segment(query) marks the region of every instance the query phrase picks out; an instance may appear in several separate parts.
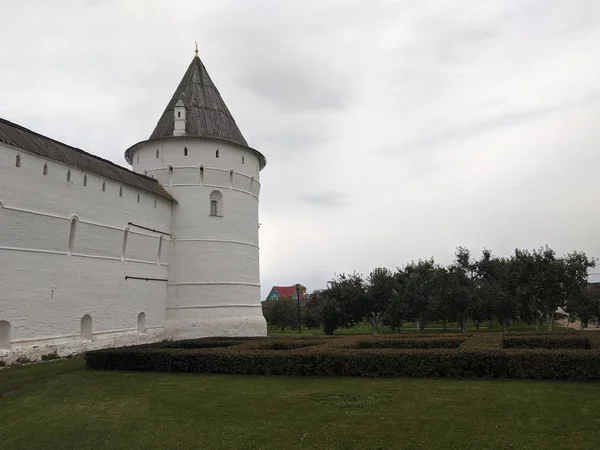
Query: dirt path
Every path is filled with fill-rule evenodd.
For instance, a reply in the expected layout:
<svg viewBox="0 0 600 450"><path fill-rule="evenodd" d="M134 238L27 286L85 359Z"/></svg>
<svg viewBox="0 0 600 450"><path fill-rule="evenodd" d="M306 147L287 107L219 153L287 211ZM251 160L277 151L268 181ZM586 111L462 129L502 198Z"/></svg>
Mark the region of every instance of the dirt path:
<svg viewBox="0 0 600 450"><path fill-rule="evenodd" d="M560 320L559 322L566 327L577 330L581 330L581 323L578 319L574 322L568 322L565 318L564 320ZM584 328L583 331L600 331L600 328L597 328L595 323L589 322L588 324L588 328Z"/></svg>

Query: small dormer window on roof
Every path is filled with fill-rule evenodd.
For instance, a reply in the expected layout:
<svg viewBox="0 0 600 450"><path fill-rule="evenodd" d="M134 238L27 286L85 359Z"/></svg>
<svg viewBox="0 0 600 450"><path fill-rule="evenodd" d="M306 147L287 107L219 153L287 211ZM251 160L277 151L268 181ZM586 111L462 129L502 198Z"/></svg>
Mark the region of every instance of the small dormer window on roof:
<svg viewBox="0 0 600 450"><path fill-rule="evenodd" d="M174 123L173 136L182 136L186 134L186 114L187 110L181 98L174 106Z"/></svg>

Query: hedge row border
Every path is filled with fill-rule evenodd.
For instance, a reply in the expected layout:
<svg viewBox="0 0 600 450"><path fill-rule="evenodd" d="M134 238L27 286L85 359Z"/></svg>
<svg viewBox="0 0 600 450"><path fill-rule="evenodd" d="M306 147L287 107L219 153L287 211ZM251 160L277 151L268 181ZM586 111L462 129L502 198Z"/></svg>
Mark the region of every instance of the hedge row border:
<svg viewBox="0 0 600 450"><path fill-rule="evenodd" d="M464 340L458 348L358 348L359 342L375 343L395 340L403 345L432 345L436 340L429 337L421 339L385 336L318 337L273 339L269 338L217 338L167 342L128 347L104 349L87 352L85 356L87 369L263 375L397 377L507 378L583 381L600 381L600 349L502 349L503 342L510 337L499 333L483 333L479 335L462 337L437 335L436 339L446 345L455 344L458 339ZM532 336L528 339L556 339L556 337Z"/></svg>

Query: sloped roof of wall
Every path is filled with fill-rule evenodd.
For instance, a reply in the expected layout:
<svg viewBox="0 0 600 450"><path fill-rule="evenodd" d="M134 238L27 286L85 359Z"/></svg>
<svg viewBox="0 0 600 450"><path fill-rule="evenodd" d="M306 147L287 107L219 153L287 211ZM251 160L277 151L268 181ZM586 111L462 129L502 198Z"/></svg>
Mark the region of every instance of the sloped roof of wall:
<svg viewBox="0 0 600 450"><path fill-rule="evenodd" d="M0 141L41 157L60 162L88 173L93 174L146 191L166 199L173 200L170 194L154 179L134 172L111 162L77 148L73 147L37 133L7 120L0 118Z"/></svg>
<svg viewBox="0 0 600 450"><path fill-rule="evenodd" d="M174 124L174 107L181 101L186 109L185 133L184 137L194 137L216 139L230 142L249 149L256 153L259 158L261 169L266 165L266 158L259 152L249 146L217 89L200 58L196 55L193 59L148 140L154 140L164 138L173 138ZM135 145L125 152L125 159L131 163L131 150Z"/></svg>

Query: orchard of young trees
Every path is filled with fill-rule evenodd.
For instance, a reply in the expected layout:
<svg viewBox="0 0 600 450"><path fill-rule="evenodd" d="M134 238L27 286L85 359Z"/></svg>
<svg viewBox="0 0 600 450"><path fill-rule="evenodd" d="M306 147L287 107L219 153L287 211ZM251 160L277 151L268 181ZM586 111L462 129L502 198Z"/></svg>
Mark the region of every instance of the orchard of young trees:
<svg viewBox="0 0 600 450"><path fill-rule="evenodd" d="M382 324L398 331L404 322L414 322L421 333L429 322L438 322L445 330L447 322L456 322L464 333L470 320L478 331L481 324L496 317L506 330L516 320L539 327L546 323L551 331L559 307L572 319L577 318L584 324L600 315L600 297L586 289L589 268L595 267L595 259L589 258L582 252L574 252L559 258L549 247L531 251L517 249L511 257L497 257L485 249L478 260L474 260L468 249L459 247L453 262L446 267L436 263L433 258L411 263L393 272L386 268L376 268L365 278L357 273L337 275L327 283L327 288L310 293L302 319L305 326L311 328L323 327L325 334L333 334L336 329L368 321L376 335ZM266 319L270 325L293 326L292 312L277 311L282 321Z"/></svg>

